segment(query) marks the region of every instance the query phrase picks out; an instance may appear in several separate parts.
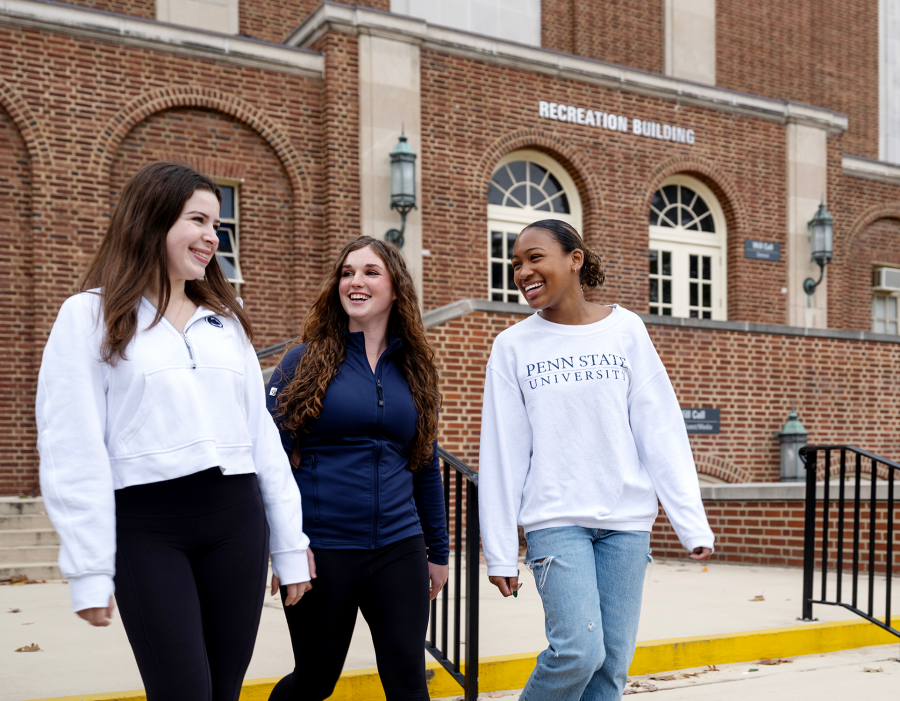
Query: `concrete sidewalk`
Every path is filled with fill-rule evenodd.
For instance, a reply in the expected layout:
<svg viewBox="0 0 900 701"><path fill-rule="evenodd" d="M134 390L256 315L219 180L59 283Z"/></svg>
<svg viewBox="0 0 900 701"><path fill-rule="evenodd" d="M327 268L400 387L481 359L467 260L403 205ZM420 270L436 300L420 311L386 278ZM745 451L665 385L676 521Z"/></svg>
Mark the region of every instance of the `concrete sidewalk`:
<svg viewBox="0 0 900 701"><path fill-rule="evenodd" d="M857 698L873 701L887 701L900 698L900 641L898 644L773 660L777 664L739 663L681 670L630 677L625 693L642 694L657 691L665 693L659 698L664 701L756 701L763 698L767 701L840 701ZM522 689L480 693L479 700L519 701ZM459 695L433 701L455 701Z"/></svg>
<svg viewBox="0 0 900 701"><path fill-rule="evenodd" d="M70 695L140 689L142 684L120 621L105 629L91 628L69 611L68 586L60 583L0 587L0 668L4 684L0 685L0 701L20 701ZM800 612L802 573L798 570L711 564L705 566L689 561L657 561L647 575L639 640L651 640L806 625L796 620ZM542 610L532 576L522 567L524 586L518 598L503 599L483 575L481 582L481 622L480 657L536 652L545 647ZM291 648L279 598L266 598L257 644L246 679L281 676L292 670ZM376 667L368 628L360 616L345 666L346 670ZM816 606L815 615L821 621L842 621L854 618L848 611L836 607ZM876 601L884 602L885 578L876 578ZM15 649L35 642L43 652L15 653ZM876 614L882 614L883 604L876 604ZM845 591L849 594L849 578L845 578ZM19 613L7 613L17 607Z"/></svg>

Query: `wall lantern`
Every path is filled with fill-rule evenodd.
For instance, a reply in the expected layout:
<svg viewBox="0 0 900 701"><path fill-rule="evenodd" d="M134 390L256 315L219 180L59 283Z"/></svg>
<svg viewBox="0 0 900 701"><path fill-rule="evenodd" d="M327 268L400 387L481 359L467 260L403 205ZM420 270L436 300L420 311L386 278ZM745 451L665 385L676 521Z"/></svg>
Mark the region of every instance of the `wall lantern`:
<svg viewBox="0 0 900 701"><path fill-rule="evenodd" d="M781 431L774 435L780 439L780 473L782 482L806 481L806 470L805 463L801 459L799 452L800 448L807 445L808 432L798 418L796 411L792 408L787 421Z"/></svg>
<svg viewBox="0 0 900 701"><path fill-rule="evenodd" d="M812 295L824 276L824 267L833 259L833 218L822 202L812 220L808 222L812 251L812 260L820 266L820 276L818 282L808 277L803 284L803 288L807 295Z"/></svg>
<svg viewBox="0 0 900 701"><path fill-rule="evenodd" d="M401 215L401 230L392 229L386 232L385 240L403 248L406 217L411 210L416 208L415 176L415 163L416 155L408 143L405 135L401 134L398 142L390 153L391 169L391 209L396 209Z"/></svg>

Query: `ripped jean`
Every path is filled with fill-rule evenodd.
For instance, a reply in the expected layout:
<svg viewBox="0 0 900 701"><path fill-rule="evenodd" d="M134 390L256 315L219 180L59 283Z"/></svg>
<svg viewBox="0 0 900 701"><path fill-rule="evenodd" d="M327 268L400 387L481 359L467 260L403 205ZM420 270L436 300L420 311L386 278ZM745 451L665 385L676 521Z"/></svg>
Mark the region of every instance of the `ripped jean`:
<svg viewBox="0 0 900 701"><path fill-rule="evenodd" d="M543 604L548 648L542 652L521 696L521 701L621 701L635 647L646 567L651 560L649 545L650 533L645 531L618 531L571 526L536 530L527 534L526 566L532 571Z"/></svg>

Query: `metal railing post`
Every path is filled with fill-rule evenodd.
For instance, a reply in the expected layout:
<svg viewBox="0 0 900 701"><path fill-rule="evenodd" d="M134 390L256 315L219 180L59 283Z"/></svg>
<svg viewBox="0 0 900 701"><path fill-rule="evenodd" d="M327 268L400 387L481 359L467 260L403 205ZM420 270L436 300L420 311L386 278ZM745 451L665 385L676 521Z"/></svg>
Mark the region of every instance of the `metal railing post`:
<svg viewBox="0 0 900 701"><path fill-rule="evenodd" d="M815 552L815 516L816 494L817 460L817 451L814 449L804 452L807 449L800 449L806 455L806 492L804 544L802 610L801 620L808 621L815 620L812 615L813 583Z"/></svg>
<svg viewBox="0 0 900 701"><path fill-rule="evenodd" d="M477 485L470 481L466 485L466 565L467 569L466 582L465 665L465 701L476 701L478 696L479 612L480 546Z"/></svg>

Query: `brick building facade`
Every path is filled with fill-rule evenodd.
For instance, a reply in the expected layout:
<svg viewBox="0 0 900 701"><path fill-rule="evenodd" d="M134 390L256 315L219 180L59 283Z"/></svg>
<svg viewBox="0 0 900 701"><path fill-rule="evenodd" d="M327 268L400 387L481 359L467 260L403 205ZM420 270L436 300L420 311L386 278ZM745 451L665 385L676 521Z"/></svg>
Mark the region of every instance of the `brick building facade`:
<svg viewBox="0 0 900 701"><path fill-rule="evenodd" d="M0 493L29 493L37 487L33 395L42 348L57 311L96 248L123 182L142 165L163 158L185 158L234 190L243 296L262 348L295 336L326 263L347 240L363 233L378 236L400 223L389 207L389 153L403 128L417 156L418 209L408 216L404 248L417 279L441 366L445 399L440 440L476 466L484 367L494 335L527 313L502 271L509 240L528 221L555 215L573 222L603 257L608 280L592 297L642 313L684 406L720 409L720 433L691 436L700 477L704 482L769 483L779 480L778 431L795 401L812 443L847 442L897 460L900 345L896 322L899 289L872 289L874 269L900 270L900 43L900 1L874 0L741 3L729 0L582 3L571 0L525 0L515 17L499 2L372 0L352 6L314 0L155 0L87 0L66 4L36 0L11 0L0 9L0 228L4 251L0 303L0 443ZM834 216L834 258L814 296L803 293L803 278L818 277L805 227L822 201ZM748 240L779 249L777 260L747 258ZM709 265L709 275L689 271L689 260ZM710 298L690 297L692 283Z"/></svg>

